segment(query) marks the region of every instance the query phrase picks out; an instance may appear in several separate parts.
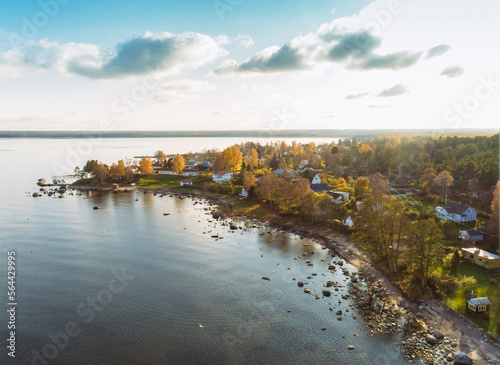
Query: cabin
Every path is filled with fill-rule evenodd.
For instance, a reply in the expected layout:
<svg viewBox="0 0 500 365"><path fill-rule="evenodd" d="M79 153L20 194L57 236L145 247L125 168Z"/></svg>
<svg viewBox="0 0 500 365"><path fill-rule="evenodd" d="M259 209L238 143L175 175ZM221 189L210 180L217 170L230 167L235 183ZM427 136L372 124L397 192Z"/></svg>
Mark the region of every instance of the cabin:
<svg viewBox="0 0 500 365"><path fill-rule="evenodd" d="M479 298L472 298L467 300L466 303L467 308L473 312L477 313L488 312L491 304L488 298L486 297L481 297Z"/></svg>
<svg viewBox="0 0 500 365"><path fill-rule="evenodd" d="M451 221L464 223L465 222L472 222L476 221L476 213L474 209L467 205L459 203L448 202L444 207L437 207L435 208L438 220L439 219L447 220Z"/></svg>
<svg viewBox="0 0 500 365"><path fill-rule="evenodd" d="M475 248L462 248L461 250L464 258L478 265L488 269L493 269L500 268L500 256L481 249Z"/></svg>
<svg viewBox="0 0 500 365"><path fill-rule="evenodd" d="M335 203L339 204L343 204L349 201L350 194L346 192L336 191L330 191L329 194L330 195L332 196L332 202Z"/></svg>
<svg viewBox="0 0 500 365"><path fill-rule="evenodd" d="M191 186L193 185L193 181L191 180L183 180L180 182L180 186Z"/></svg>
<svg viewBox="0 0 500 365"><path fill-rule="evenodd" d="M233 179L233 173L231 173L224 171L218 171L213 173L212 178L213 182L225 182L229 181Z"/></svg>
<svg viewBox="0 0 500 365"><path fill-rule="evenodd" d="M355 216L354 214L350 215L347 215L342 218L342 224L345 226L349 227L353 227L354 225L354 221L352 220L356 217Z"/></svg>
<svg viewBox="0 0 500 365"><path fill-rule="evenodd" d="M484 235L489 233L489 229L490 228L486 227L484 228L476 228L465 230L460 231L459 239L463 240L474 241L481 241L484 239Z"/></svg>

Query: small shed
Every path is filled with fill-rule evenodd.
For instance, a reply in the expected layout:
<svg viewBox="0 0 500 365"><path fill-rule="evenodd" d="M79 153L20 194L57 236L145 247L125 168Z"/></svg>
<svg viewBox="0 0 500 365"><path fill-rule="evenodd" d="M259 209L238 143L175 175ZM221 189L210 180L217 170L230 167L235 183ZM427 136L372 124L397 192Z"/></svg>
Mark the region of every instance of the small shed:
<svg viewBox="0 0 500 365"><path fill-rule="evenodd" d="M489 310L491 304L488 298L486 297L482 297L478 298L473 298L466 300L467 308L470 310L476 313L480 313L485 312Z"/></svg>
<svg viewBox="0 0 500 365"><path fill-rule="evenodd" d="M183 180L180 182L180 186L184 186L186 185L191 186L193 185L193 181L191 180Z"/></svg>

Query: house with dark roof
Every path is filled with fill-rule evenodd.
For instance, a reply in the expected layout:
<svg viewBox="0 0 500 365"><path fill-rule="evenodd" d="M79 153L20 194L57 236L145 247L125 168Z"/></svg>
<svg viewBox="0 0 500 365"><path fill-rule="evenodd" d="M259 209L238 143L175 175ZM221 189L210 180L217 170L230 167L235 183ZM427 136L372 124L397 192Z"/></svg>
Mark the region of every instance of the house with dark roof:
<svg viewBox="0 0 500 365"><path fill-rule="evenodd" d="M330 191L329 185L325 183L322 183L318 184L310 184L310 186L311 190L317 193L321 193L325 191Z"/></svg>
<svg viewBox="0 0 500 365"><path fill-rule="evenodd" d="M464 230L460 231L459 239L463 240L474 241L480 241L484 239L484 234L488 234L489 230L488 226L483 228L476 228Z"/></svg>
<svg viewBox="0 0 500 365"><path fill-rule="evenodd" d="M474 209L467 205L459 203L448 202L444 207L437 207L435 208L438 219L442 219L457 222L471 222L476 221L476 213Z"/></svg>

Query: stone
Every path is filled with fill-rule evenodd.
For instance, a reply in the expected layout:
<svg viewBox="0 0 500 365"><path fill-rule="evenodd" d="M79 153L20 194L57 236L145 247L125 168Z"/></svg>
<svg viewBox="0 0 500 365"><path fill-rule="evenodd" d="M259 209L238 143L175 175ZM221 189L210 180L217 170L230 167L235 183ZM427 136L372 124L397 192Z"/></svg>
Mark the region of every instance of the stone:
<svg viewBox="0 0 500 365"><path fill-rule="evenodd" d="M426 341L431 344L435 344L439 343L439 340L437 339L432 335L427 335L425 338Z"/></svg>
<svg viewBox="0 0 500 365"><path fill-rule="evenodd" d="M349 345L347 348L350 350L354 350L355 348L353 345Z"/></svg>
<svg viewBox="0 0 500 365"><path fill-rule="evenodd" d="M336 311L336 315L342 315L342 309L341 311L340 309Z"/></svg>
<svg viewBox="0 0 500 365"><path fill-rule="evenodd" d="M443 333L438 330L435 329L432 334L433 334L434 337L439 340L443 338L444 337Z"/></svg>
<svg viewBox="0 0 500 365"><path fill-rule="evenodd" d="M272 279L270 277L264 276L261 278L264 280L270 281Z"/></svg>
<svg viewBox="0 0 500 365"><path fill-rule="evenodd" d="M322 290L323 295L327 297L330 297L331 295L331 291L329 290Z"/></svg>
<svg viewBox="0 0 500 365"><path fill-rule="evenodd" d="M473 361L467 354L463 353L459 353L455 356L454 361L454 365L472 365L473 363Z"/></svg>
<svg viewBox="0 0 500 365"><path fill-rule="evenodd" d="M304 285L304 283L302 281L298 281L297 284L298 287L303 287Z"/></svg>
<svg viewBox="0 0 500 365"><path fill-rule="evenodd" d="M311 290L309 288L305 288L304 291L306 293L311 293Z"/></svg>

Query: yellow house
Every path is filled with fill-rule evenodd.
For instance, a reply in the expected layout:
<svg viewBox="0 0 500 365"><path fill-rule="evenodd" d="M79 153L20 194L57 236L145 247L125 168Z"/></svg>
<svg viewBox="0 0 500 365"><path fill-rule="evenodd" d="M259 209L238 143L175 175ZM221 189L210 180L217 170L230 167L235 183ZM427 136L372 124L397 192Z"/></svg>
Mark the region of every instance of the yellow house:
<svg viewBox="0 0 500 365"><path fill-rule="evenodd" d="M494 254L481 249L473 248L462 248L463 257L476 264L489 269L493 269L500 268L500 256Z"/></svg>

